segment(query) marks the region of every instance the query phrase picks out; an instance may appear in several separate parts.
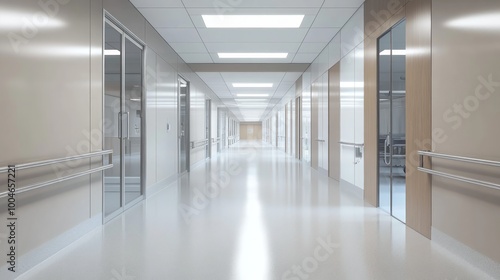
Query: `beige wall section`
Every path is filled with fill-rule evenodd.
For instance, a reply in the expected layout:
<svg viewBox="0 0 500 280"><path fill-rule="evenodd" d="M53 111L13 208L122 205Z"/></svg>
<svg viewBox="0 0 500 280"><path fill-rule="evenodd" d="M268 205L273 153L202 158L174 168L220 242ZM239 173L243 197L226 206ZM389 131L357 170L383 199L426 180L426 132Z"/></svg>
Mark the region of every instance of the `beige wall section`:
<svg viewBox="0 0 500 280"><path fill-rule="evenodd" d="M0 139L0 166L23 163L87 153L93 150L100 150L102 138L100 133L93 134L93 129L100 129L100 114L102 103L99 92L102 85L102 68L99 70L101 44L99 38L102 27L98 24L89 25L91 19L99 18L99 1L94 1L92 8L89 1L72 1L57 6L59 10L50 18L56 23L62 23L58 28L39 28L37 32L27 37L20 28L4 29L0 30L0 55L2 62L0 69L0 119L4 131ZM88 176L17 195L17 216L21 218L18 222L17 240L22 240L22 245L17 248L18 257L24 256L30 251L62 233L90 220L102 212L99 203L101 188L99 175L92 177ZM75 162L51 167L26 170L18 173L18 187L70 174L77 170L87 170L91 167L88 161L82 161L72 171L67 172ZM41 13L48 13L35 1L2 1L1 10L7 13L22 13L27 17ZM0 219L5 221L7 212L6 199L2 198L0 202ZM0 177L0 191L6 191L5 178L3 173ZM0 255L5 256L7 247L3 242L0 247ZM6 234L6 227L0 227L0 235ZM6 269L3 262L0 266L2 274ZM11 41L13 35L17 41ZM0 272L0 278L5 279Z"/></svg>
<svg viewBox="0 0 500 280"><path fill-rule="evenodd" d="M407 225L431 239L431 209L432 198L430 176L417 170L419 163L418 150L426 150L430 149L432 108L431 65L431 0L414 0L409 2L406 7L407 29L407 50L420 50L416 52L408 52L406 60L406 152L406 192L407 196L406 203L406 221Z"/></svg>
<svg viewBox="0 0 500 280"><path fill-rule="evenodd" d="M432 87L433 117L432 124L434 133L433 148L434 152L500 161L500 150L497 145L500 134L497 123L500 118L500 54L499 50L500 40L498 27L486 26L482 24L488 22L476 17L499 14L500 8L498 0L469 1L465 0L434 0L432 7L432 34L433 61L432 70L433 80ZM500 191L463 183L457 181L432 177L433 205L432 219L434 228L489 257L499 263L500 259ZM499 170L471 164L460 164L449 161L432 160L434 169L464 176L500 183Z"/></svg>
<svg viewBox="0 0 500 280"><path fill-rule="evenodd" d="M256 140L261 141L262 139L262 123L240 123L240 140Z"/></svg>
<svg viewBox="0 0 500 280"><path fill-rule="evenodd" d="M336 63L329 71L329 81L328 104L329 130L328 128L329 138L329 176L330 177L338 181L340 180L340 143L339 145L340 137L340 63Z"/></svg>

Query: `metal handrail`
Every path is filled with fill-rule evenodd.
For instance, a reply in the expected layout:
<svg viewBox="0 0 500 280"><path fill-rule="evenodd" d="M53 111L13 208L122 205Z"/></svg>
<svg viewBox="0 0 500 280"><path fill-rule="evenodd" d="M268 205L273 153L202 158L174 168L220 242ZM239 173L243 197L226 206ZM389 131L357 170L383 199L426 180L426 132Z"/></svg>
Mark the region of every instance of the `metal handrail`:
<svg viewBox="0 0 500 280"><path fill-rule="evenodd" d="M447 155L445 154L436 153L428 151L419 151L417 155L445 159L452 160L471 163L475 163L479 164L492 166L496 167L500 167L500 162L496 161L486 160L460 156Z"/></svg>
<svg viewBox="0 0 500 280"><path fill-rule="evenodd" d="M364 147L364 143L360 144L356 143L344 142L341 141L337 143L340 143L338 144L344 145L358 147Z"/></svg>
<svg viewBox="0 0 500 280"><path fill-rule="evenodd" d="M431 152L429 151L418 151L418 155L420 156L420 161L419 165L418 170L425 173L459 181L467 183L474 184L489 188L491 189L500 190L500 184L493 183L461 176L451 174L447 173L426 168L423 165L423 157L425 156L443 159L462 162L473 163L497 167L500 167L500 162L496 161L486 160L466 157L449 155Z"/></svg>
<svg viewBox="0 0 500 280"><path fill-rule="evenodd" d="M46 166L54 164L66 162L74 160L78 160L83 159L90 158L98 156L109 155L110 159L110 162L112 162L112 155L113 151L111 150L106 150L104 151L94 152L86 154L81 155L71 156L63 158L47 160L35 162L16 165L16 170L22 170L26 169ZM0 169L0 174L3 173L7 172L9 168L7 167L3 167L1 168Z"/></svg>
<svg viewBox="0 0 500 280"><path fill-rule="evenodd" d="M33 190L48 186L54 184L66 181L80 177L109 169L113 167L112 150L108 150L104 151L96 152L91 153L63 158L41 161L23 164L15 165L16 171L21 170L46 166L53 164L61 163L70 161L74 160L78 160L100 156L109 155L109 164L104 166L99 167L59 178L36 184L16 189L14 194L22 193ZM10 192L6 191L0 193L0 199L8 196ZM8 171L10 169L7 167L5 168L0 168L0 173Z"/></svg>
<svg viewBox="0 0 500 280"><path fill-rule="evenodd" d="M208 145L209 139L203 139L205 140L193 141L191 143L191 148L193 149L201 147Z"/></svg>
<svg viewBox="0 0 500 280"><path fill-rule="evenodd" d="M34 184L26 187L19 188L15 190L15 194L23 193L29 191L37 189L48 186L54 184L59 183L91 174L109 169L113 167L113 164L108 164L108 165L96 168L86 171L77 173L56 179L48 181L41 183ZM8 197L9 193L9 192L5 191L5 192L0 193L0 198Z"/></svg>

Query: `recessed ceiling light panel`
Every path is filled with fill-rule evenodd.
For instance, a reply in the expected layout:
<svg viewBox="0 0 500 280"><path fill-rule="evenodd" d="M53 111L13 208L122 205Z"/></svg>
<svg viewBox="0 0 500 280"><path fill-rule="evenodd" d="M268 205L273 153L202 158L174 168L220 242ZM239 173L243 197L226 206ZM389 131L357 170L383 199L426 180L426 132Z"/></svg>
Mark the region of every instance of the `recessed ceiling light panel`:
<svg viewBox="0 0 500 280"><path fill-rule="evenodd" d="M244 59L256 59L260 58L265 59L272 59L274 58L279 59L283 59L288 57L288 53L218 53L219 58L224 59L224 58L231 59L239 59L237 58Z"/></svg>
<svg viewBox="0 0 500 280"><path fill-rule="evenodd" d="M305 15L202 15L206 27L209 28L299 28L301 25Z"/></svg>
<svg viewBox="0 0 500 280"><path fill-rule="evenodd" d="M267 97L270 95L268 94L237 94L237 97Z"/></svg>
<svg viewBox="0 0 500 280"><path fill-rule="evenodd" d="M271 88L273 87L273 83L232 83L233 87L238 88Z"/></svg>

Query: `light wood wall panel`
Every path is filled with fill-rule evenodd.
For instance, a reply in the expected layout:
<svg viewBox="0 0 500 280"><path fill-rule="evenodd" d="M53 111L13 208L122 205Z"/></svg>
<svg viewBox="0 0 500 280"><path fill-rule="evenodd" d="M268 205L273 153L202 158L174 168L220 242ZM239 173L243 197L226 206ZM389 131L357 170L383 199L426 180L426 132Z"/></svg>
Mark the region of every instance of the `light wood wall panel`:
<svg viewBox="0 0 500 280"><path fill-rule="evenodd" d="M328 110L329 126L328 134L329 132L329 177L330 177L338 181L340 180L340 143L339 145L340 137L340 61L329 70Z"/></svg>
<svg viewBox="0 0 500 280"><path fill-rule="evenodd" d="M431 139L431 97L431 76L430 31L431 0L394 1L390 0L366 0L365 5L365 134L365 200L375 206L379 206L378 195L378 157L377 153L378 131L377 68L377 39L394 25L406 17L407 21L407 50L421 49L425 52L409 52L407 59L407 124L407 165L408 169L407 178L407 225L430 238L431 218L431 206L430 183L428 177L416 171L415 153L418 149L417 140Z"/></svg>
<svg viewBox="0 0 500 280"><path fill-rule="evenodd" d="M240 140L262 140L262 123L240 123Z"/></svg>
<svg viewBox="0 0 500 280"><path fill-rule="evenodd" d="M424 147L425 143L430 143L432 138L432 86L431 34L431 0L413 0L408 3L406 8L407 28L407 50L420 50L416 52L408 52L406 60L407 84L406 111L407 155L406 159L407 197L406 203L407 207L407 225L429 238L431 237L432 196L430 176L417 170L419 162L417 151L430 148Z"/></svg>

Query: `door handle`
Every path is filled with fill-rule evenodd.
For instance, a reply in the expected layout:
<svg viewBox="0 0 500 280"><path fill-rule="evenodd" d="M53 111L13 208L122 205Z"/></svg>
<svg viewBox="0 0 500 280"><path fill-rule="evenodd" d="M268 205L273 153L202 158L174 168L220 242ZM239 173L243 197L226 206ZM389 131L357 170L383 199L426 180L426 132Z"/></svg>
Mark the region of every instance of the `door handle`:
<svg viewBox="0 0 500 280"><path fill-rule="evenodd" d="M126 112L123 114L126 114L127 118L127 135L125 139L128 139L126 140L130 139L130 112Z"/></svg>
<svg viewBox="0 0 500 280"><path fill-rule="evenodd" d="M388 134L385 140L384 145L384 161L386 165L391 165L392 161L392 159L389 154L388 156L387 150L388 146L390 148L392 146L390 142L391 141L390 136L389 134Z"/></svg>
<svg viewBox="0 0 500 280"><path fill-rule="evenodd" d="M118 112L118 139L122 139L122 125L123 127L122 113L120 112Z"/></svg>

